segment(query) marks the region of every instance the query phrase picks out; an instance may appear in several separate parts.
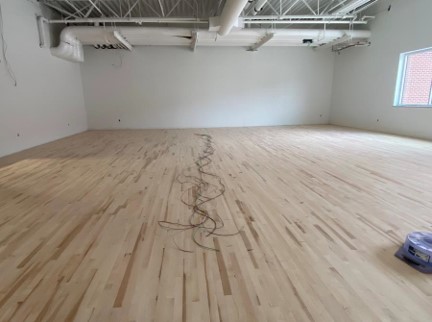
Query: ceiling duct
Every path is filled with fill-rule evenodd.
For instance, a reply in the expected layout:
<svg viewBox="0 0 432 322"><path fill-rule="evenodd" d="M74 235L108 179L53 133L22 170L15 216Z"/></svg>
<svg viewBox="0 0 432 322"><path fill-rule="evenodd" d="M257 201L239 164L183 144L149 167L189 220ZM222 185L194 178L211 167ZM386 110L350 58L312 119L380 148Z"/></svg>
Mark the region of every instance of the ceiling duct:
<svg viewBox="0 0 432 322"><path fill-rule="evenodd" d="M81 41L77 39L74 29L70 28L66 28L61 31L60 37L60 42L59 46L51 49L51 54L60 58L74 62L84 62L84 54L83 47Z"/></svg>
<svg viewBox="0 0 432 322"><path fill-rule="evenodd" d="M52 54L63 59L75 62L84 62L83 45L99 46L99 48L124 47L126 42L129 46L155 45L164 46L182 46L192 48L208 46L235 46L249 49L254 46L304 46L317 47L349 34L353 40L367 40L370 36L370 31L352 30L332 30L312 29L273 29L271 38L267 30L251 28L233 31L224 37L216 37L216 32L184 28L142 27L108 27L77 26L73 27L67 27L62 31L60 45L52 50ZM312 44L304 44L303 39L312 39ZM121 35L122 42L117 38Z"/></svg>
<svg viewBox="0 0 432 322"><path fill-rule="evenodd" d="M219 22L220 22L220 26L218 34L225 37L238 22L240 15L243 10L248 2L248 0L227 0L223 9Z"/></svg>

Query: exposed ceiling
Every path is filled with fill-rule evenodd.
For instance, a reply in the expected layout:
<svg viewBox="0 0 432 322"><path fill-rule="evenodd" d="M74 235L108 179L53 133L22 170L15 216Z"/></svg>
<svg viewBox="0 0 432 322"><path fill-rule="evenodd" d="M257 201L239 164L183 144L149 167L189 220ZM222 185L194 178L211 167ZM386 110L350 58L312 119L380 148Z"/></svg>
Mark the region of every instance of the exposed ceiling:
<svg viewBox="0 0 432 322"><path fill-rule="evenodd" d="M210 17L219 16L223 10L226 0L41 0L40 2L60 13L66 19L73 20L77 18L121 18L150 17L169 18L182 17L206 19ZM312 15L327 15L337 13L338 9L343 7L350 3L356 2L360 4L358 13L370 6L383 0L288 0L270 0L266 1L254 0L250 0L243 11L241 16L253 16L256 5L262 9L255 15L260 16Z"/></svg>
<svg viewBox="0 0 432 322"><path fill-rule="evenodd" d="M355 46L369 45L370 32L362 32L360 27L366 25L370 17L363 13L366 9L371 8L383 0L40 0L41 3L56 11L61 17L52 19L42 18L38 20L42 23L68 25L61 34L59 47L52 49L52 54L65 59L80 62L84 60L83 45L92 45L97 48L108 49L130 49L134 46L151 45L188 46L194 50L198 46L241 46L253 51L263 46L309 46L314 48L328 46L338 50Z"/></svg>

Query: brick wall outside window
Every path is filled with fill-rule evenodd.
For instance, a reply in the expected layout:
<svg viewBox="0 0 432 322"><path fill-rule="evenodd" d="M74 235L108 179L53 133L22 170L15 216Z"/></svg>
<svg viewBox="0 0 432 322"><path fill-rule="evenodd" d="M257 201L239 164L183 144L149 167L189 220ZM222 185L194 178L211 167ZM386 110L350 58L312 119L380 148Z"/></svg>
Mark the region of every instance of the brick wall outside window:
<svg viewBox="0 0 432 322"><path fill-rule="evenodd" d="M430 104L432 85L432 50L422 52L407 54L406 61L405 77L402 91L401 100L401 105L428 105Z"/></svg>

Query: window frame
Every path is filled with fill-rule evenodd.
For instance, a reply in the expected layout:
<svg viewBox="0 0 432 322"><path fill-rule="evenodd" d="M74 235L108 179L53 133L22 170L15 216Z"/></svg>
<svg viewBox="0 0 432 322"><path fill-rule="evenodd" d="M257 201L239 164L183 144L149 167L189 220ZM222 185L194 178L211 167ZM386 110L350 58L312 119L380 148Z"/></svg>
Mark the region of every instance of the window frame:
<svg viewBox="0 0 432 322"><path fill-rule="evenodd" d="M417 50L401 53L399 59L398 71L393 106L397 108L401 107L402 108L432 108L432 82L431 85L431 89L429 95L429 104L401 104L402 96L402 91L405 85L406 71L408 56L412 54L417 53L428 51L432 51L432 47L427 47L429 48L425 48Z"/></svg>

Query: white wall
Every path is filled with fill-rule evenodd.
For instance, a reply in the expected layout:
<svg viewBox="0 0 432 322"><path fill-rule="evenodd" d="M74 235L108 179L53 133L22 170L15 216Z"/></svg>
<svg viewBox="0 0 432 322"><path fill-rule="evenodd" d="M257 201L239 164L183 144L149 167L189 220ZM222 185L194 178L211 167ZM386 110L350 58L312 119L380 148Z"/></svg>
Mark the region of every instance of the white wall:
<svg viewBox="0 0 432 322"><path fill-rule="evenodd" d="M252 53L240 48L208 48L198 47L194 53L187 48L165 47L138 47L131 53L124 53L121 60L119 51L109 50L98 50L87 47L85 53L85 62L81 67L85 99L88 112L89 128L94 129L131 128L165 128L255 126L267 125L328 123L330 104L334 56L330 52L316 51L309 48L263 48L257 52Z"/></svg>
<svg viewBox="0 0 432 322"><path fill-rule="evenodd" d="M3 12L4 28L4 34L7 44L7 56L18 81L17 87L14 86L6 71L3 59L0 65L0 156L8 154L70 135L87 130L86 116L79 65L66 62L51 56L49 49L40 49L35 14L39 12L38 5L30 0L0 0Z"/></svg>
<svg viewBox="0 0 432 322"><path fill-rule="evenodd" d="M335 60L335 72L334 77L331 116L331 124L348 126L391 133L432 139L432 108L393 108L393 101L400 53L422 48L432 47L432 0L393 0L391 12L384 11L378 15L371 26L372 34L372 46L367 48L356 48L343 51Z"/></svg>

